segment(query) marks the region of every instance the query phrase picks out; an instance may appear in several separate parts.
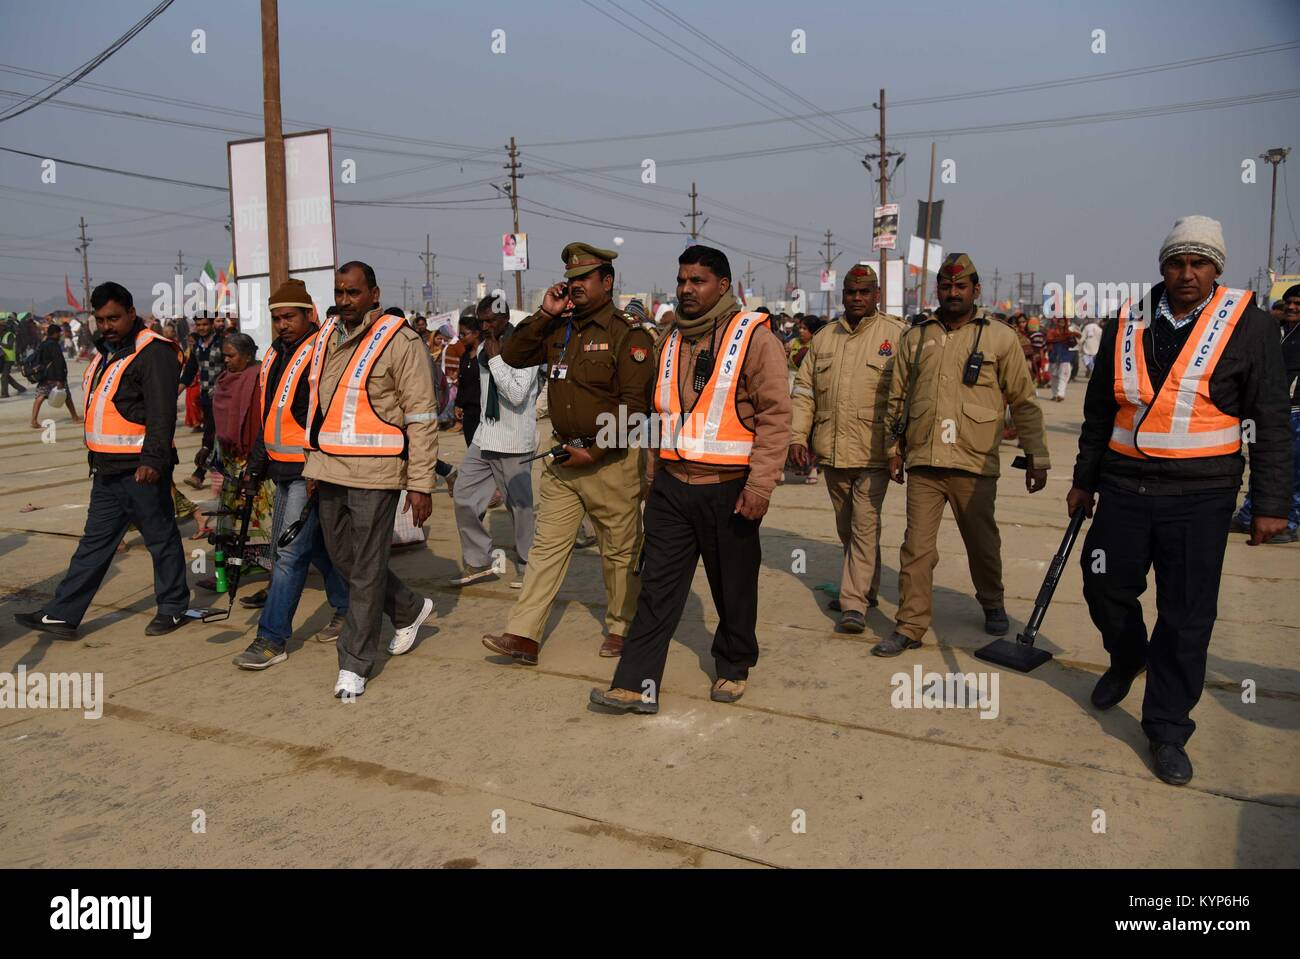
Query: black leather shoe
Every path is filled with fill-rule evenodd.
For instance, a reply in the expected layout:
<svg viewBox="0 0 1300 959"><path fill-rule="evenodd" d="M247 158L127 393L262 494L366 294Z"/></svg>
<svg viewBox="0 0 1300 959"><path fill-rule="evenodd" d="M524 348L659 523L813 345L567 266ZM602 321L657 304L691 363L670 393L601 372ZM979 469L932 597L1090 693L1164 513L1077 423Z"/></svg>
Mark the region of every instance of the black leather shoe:
<svg viewBox="0 0 1300 959"><path fill-rule="evenodd" d="M909 649L919 648L923 645L919 640L915 640L898 633L895 633L873 646L871 650L872 655L884 657L895 657Z"/></svg>
<svg viewBox="0 0 1300 959"><path fill-rule="evenodd" d="M163 635L178 629L189 622L190 618L184 614L174 615L158 613L145 629L145 634L149 636Z"/></svg>
<svg viewBox="0 0 1300 959"><path fill-rule="evenodd" d="M1193 773L1192 765L1183 746L1173 743L1160 743L1150 740L1149 745L1153 760L1153 769L1158 778L1171 785L1184 785L1192 779Z"/></svg>
<svg viewBox="0 0 1300 959"><path fill-rule="evenodd" d="M1009 620L1004 607L984 610L985 624L984 629L989 635L1000 636L1006 635L1009 630Z"/></svg>
<svg viewBox="0 0 1300 959"><path fill-rule="evenodd" d="M862 634L865 630L865 617L862 612L855 610L849 610L843 612L836 628L838 632L856 634Z"/></svg>
<svg viewBox="0 0 1300 959"><path fill-rule="evenodd" d="M1147 668L1144 664L1135 668L1110 666L1097 681L1091 696L1091 703L1100 710L1107 710L1117 705L1127 696L1134 680Z"/></svg>

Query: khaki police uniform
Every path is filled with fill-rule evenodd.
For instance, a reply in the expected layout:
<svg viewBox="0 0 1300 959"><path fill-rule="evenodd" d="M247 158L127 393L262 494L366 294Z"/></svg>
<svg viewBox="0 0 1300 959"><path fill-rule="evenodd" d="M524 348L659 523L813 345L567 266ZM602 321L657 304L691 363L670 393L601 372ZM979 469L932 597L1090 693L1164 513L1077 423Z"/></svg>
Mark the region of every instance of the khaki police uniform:
<svg viewBox="0 0 1300 959"><path fill-rule="evenodd" d="M792 393L793 411L792 442L806 443L819 460L835 514L837 531L844 550L840 595L840 610L862 612L876 603L881 574L880 551L881 512L889 481L886 415L892 372L905 325L901 318L877 311L851 327L843 317L817 331L797 374Z"/></svg>
<svg viewBox="0 0 1300 959"><path fill-rule="evenodd" d="M509 365L520 368L548 363L547 395L553 435L543 439L542 449L581 440L597 460L587 467L570 467L547 459L541 476L535 535L522 592L509 618L506 633L540 642L550 608L566 576L582 516L589 514L597 537L607 598L606 631L622 638L631 622L640 586L634 568L641 539L641 462L639 448L594 446L606 413L618 422L620 406L626 407L624 418L649 412L650 389L655 373L653 341L635 318L619 310L610 302L587 314L552 318L539 311L519 325L503 345L502 356ZM580 276L615 258L618 254L577 243L564 247L565 278Z"/></svg>
<svg viewBox="0 0 1300 959"><path fill-rule="evenodd" d="M951 333L938 318L930 318L905 333L893 370L887 415L891 424L900 422L915 363L917 371L905 428L904 451L907 474L907 528L900 556L900 604L895 632L919 642L931 623L933 571L938 562L937 537L945 503L951 508L963 540L978 601L985 610L1003 607L1000 537L994 513L1004 411L1008 406L1032 468L1050 469L1040 409L1018 337L1012 329L978 308L974 319ZM963 371L976 349L985 357L975 385L963 384ZM891 434L887 449L891 456L899 452L899 441Z"/></svg>

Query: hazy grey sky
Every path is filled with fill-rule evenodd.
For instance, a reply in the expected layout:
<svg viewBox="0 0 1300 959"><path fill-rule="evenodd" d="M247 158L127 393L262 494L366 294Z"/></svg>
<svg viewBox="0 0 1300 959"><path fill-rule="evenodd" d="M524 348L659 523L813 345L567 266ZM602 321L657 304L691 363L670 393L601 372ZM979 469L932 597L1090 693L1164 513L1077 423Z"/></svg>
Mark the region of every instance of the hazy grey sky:
<svg viewBox="0 0 1300 959"><path fill-rule="evenodd" d="M915 228L915 201L925 196L930 140L956 165L957 182L935 187L945 206L943 246L970 252L985 279L1033 270L1041 283L1075 277L1106 282L1154 280L1158 245L1177 215L1200 212L1223 220L1228 249L1226 281L1244 285L1266 259L1269 169L1261 162L1256 185L1241 183L1241 161L1273 146L1300 146L1300 53L1296 49L1138 76L1010 94L906 106L904 101L1120 71L1300 40L1300 3L1277 2L909 3L635 0L433 3L410 0L280 0L282 97L287 130L334 127L336 200L469 201L436 208L338 207L338 255L373 262L389 303L399 302L401 281L423 282L417 252L431 232L443 295L463 296L468 279L482 270L496 286L509 208L483 179L504 180L504 145L513 134L522 146L524 215L533 265L524 284L537 288L558 277L561 246L574 239L607 246L624 236L618 263L625 291L671 286L692 179L699 185L706 235L773 296L784 283L789 238L799 235L801 280L815 289L820 243L829 227L844 265L870 254L872 183L859 161L875 141L801 149L822 140L871 136L878 131L877 90L887 88L889 147L908 154L892 188L905 237ZM259 133L261 108L260 25L256 0L228 4L180 0L97 72L50 103L0 125L0 146L207 184L227 183L225 141ZM117 279L145 299L152 283L170 278L180 248L191 278L206 259L221 267L231 258L225 195L60 165L57 184L41 184L39 160L0 153L0 308L24 308L61 296L65 272L80 294L77 219L90 223L92 282ZM0 6L0 90L27 95L47 82L14 70L61 75L100 51L151 8L153 0L16 2ZM1178 105L1291 90L1289 99L1101 123L987 132L991 126ZM1296 154L1295 197L1279 180L1277 247L1299 245L1300 157ZM643 136L851 108L836 121L770 123L714 132ZM744 70L664 13L666 9L807 102ZM166 118L167 124L60 106L59 102ZM357 163L357 183L338 182L338 165L349 157ZM191 32L206 30L206 54L191 53ZM645 158L657 163L657 184L640 182ZM145 100L103 88L181 99L187 104ZM791 52L793 30L806 31L807 53ZM714 75L706 76L610 16ZM496 29L505 30L506 53L490 50ZM1105 30L1106 53L1091 52L1096 29ZM585 225L542 217L542 213L615 225Z"/></svg>

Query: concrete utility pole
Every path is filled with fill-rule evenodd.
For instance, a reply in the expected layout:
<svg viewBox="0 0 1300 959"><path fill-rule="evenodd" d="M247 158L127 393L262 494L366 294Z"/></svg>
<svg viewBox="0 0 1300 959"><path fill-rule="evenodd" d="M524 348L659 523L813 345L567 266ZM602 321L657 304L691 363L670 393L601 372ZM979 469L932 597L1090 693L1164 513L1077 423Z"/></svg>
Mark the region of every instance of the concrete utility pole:
<svg viewBox="0 0 1300 959"><path fill-rule="evenodd" d="M998 309L998 293L1000 282L1000 275L998 269L995 268L993 276L994 283L993 298L992 306L995 311Z"/></svg>
<svg viewBox="0 0 1300 959"><path fill-rule="evenodd" d="M178 257L176 267L175 267L177 275L181 276L183 281L184 268L184 264L182 251L178 250Z"/></svg>
<svg viewBox="0 0 1300 959"><path fill-rule="evenodd" d="M698 240L697 219L701 214L697 207L697 203L698 195L695 182L693 180L691 191L689 195L691 202L691 209L689 215L691 221L690 232L691 240L693 244Z"/></svg>
<svg viewBox="0 0 1300 959"><path fill-rule="evenodd" d="M518 160L518 152L515 139L513 135L508 146L509 162L506 167L510 172L510 184L509 193L511 201L513 218L513 232L518 234L520 230L519 221L518 192L518 181L524 175L518 172L521 165ZM516 309L523 310L523 298L522 271L514 271L515 275L516 301Z"/></svg>
<svg viewBox="0 0 1300 959"><path fill-rule="evenodd" d="M825 259L825 268L828 272L832 266L834 258L832 255L832 231L828 228L825 235L826 238L825 243L826 250ZM831 313L831 291L825 291L824 296L824 308L826 319L829 321Z"/></svg>
<svg viewBox="0 0 1300 959"><path fill-rule="evenodd" d="M1266 272L1272 277L1274 260L1273 256L1276 202L1276 190L1278 166L1286 161L1291 148L1273 148L1258 157L1272 166L1272 185L1268 242L1268 258L1266 262Z"/></svg>
<svg viewBox="0 0 1300 959"><path fill-rule="evenodd" d="M794 288L798 289L799 285L798 248L798 238L796 234L793 240L792 245L792 258L793 280ZM807 305L805 301L805 313Z"/></svg>
<svg viewBox="0 0 1300 959"><path fill-rule="evenodd" d="M744 274L745 280L745 288L748 289L752 288L753 271L751 262L747 259L747 267Z"/></svg>
<svg viewBox="0 0 1300 959"><path fill-rule="evenodd" d="M89 312L90 306L90 281L88 267L88 259L87 255L88 245L92 240L86 236L86 225L84 217L80 217L80 243L76 250L81 253L83 261L83 287L84 295L82 309Z"/></svg>
<svg viewBox="0 0 1300 959"><path fill-rule="evenodd" d="M288 280L289 276L285 172L285 158L280 99L280 69L278 39L278 13L277 0L261 0L262 56L264 99L265 161L266 175L269 270L269 283L273 290Z"/></svg>
<svg viewBox="0 0 1300 959"><path fill-rule="evenodd" d="M426 279L425 284L430 290L430 296L425 299L425 314L430 314L434 311L436 303L436 289L435 285L436 277L435 269L436 255L431 252L430 244L431 240L430 234L426 233L426 249L424 253L419 255L426 267Z"/></svg>
<svg viewBox="0 0 1300 959"><path fill-rule="evenodd" d="M879 165L878 177L879 193L879 206L887 205L888 184L890 179L889 166L889 157L893 156L898 158L894 165L895 172L898 164L902 162L903 154L896 151L889 153L886 146L886 91L882 87L876 108L880 111L879 153L866 155L862 162L870 173L872 160L876 160ZM881 309L886 308L887 300L887 251L882 247L879 252L879 266L878 275ZM874 211L872 211L873 236L874 238Z"/></svg>
<svg viewBox="0 0 1300 959"><path fill-rule="evenodd" d="M409 312L410 306L410 302L408 290L409 286L407 278L403 278L402 285L402 307L405 312Z"/></svg>
<svg viewBox="0 0 1300 959"><path fill-rule="evenodd" d="M1287 273L1287 269L1289 258L1289 244L1284 244L1282 254L1277 258L1280 263L1280 273L1284 275Z"/></svg>

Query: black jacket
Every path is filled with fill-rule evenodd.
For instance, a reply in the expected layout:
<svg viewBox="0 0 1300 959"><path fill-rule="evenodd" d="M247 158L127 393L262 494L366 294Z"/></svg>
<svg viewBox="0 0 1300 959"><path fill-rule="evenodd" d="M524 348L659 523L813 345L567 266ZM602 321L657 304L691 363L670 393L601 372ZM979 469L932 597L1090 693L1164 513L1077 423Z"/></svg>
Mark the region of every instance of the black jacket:
<svg viewBox="0 0 1300 959"><path fill-rule="evenodd" d="M113 402L119 413L130 422L145 425L146 433L140 454L115 454L87 452L91 471L110 475L135 471L141 465L153 468L166 478L179 460L172 445L176 422L180 364L178 351L164 342L151 342L126 369L117 388ZM129 355L134 349L136 338L145 326L138 321L131 334L112 352L101 336L95 340L95 347L107 361L101 364L91 385L91 392L98 386L108 366L112 361Z"/></svg>
<svg viewBox="0 0 1300 959"><path fill-rule="evenodd" d="M41 342L38 350L37 359L40 370L39 381L67 382L68 377L68 370L66 360L58 340L51 340L47 338Z"/></svg>
<svg viewBox="0 0 1300 959"><path fill-rule="evenodd" d="M253 475L259 477L267 476L275 482L287 482L301 478L305 463L275 461L268 456L264 442L264 430L259 430L250 453L247 469ZM270 345L274 358L263 357L263 363L271 362L267 383L271 385L270 392L274 395L292 357L303 341L304 337L287 346L279 337ZM290 405L291 415L298 424L305 427L309 397L309 384L307 375L303 375L299 381ZM273 414L273 406L265 404L261 406L261 421L264 427L267 418ZM306 336L312 335L319 328L313 327ZM264 399L259 392L259 404Z"/></svg>
<svg viewBox="0 0 1300 959"><path fill-rule="evenodd" d="M1250 489L1254 515L1286 518L1290 507L1293 477L1293 453L1286 374L1278 348L1277 322L1252 304L1243 313L1225 347L1209 383L1210 398L1223 413L1255 423L1254 443L1249 446L1251 463ZM1119 322L1106 323L1084 404L1084 416L1073 480L1074 485L1091 492L1107 488L1147 495L1181 495L1219 489L1239 489L1246 461L1241 453L1193 458L1133 458L1108 449L1118 405L1114 396L1114 356ZM1151 291L1148 306L1151 317L1163 294L1164 284L1158 284ZM1148 326L1142 343L1148 356L1152 353L1152 332Z"/></svg>

